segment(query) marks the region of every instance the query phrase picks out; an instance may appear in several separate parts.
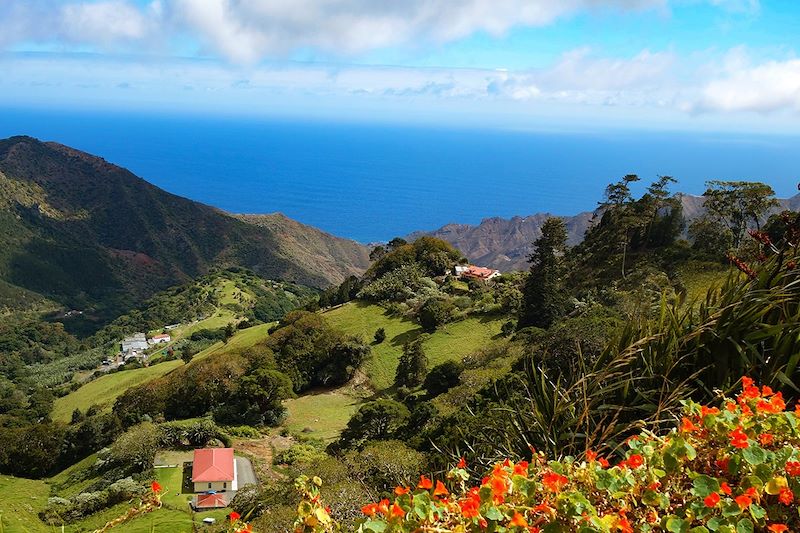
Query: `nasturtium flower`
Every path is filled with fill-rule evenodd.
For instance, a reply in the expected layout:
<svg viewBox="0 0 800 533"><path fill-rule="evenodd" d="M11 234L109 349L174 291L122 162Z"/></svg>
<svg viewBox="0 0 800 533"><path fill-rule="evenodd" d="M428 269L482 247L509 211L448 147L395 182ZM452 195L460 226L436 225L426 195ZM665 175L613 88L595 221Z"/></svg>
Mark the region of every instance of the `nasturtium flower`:
<svg viewBox="0 0 800 533"><path fill-rule="evenodd" d="M681 432L688 433L696 432L700 430L700 428L694 424L694 423L691 419L687 417L683 417L681 425Z"/></svg>
<svg viewBox="0 0 800 533"><path fill-rule="evenodd" d="M368 516L373 517L377 514L378 510L378 504L376 503L369 503L371 504L364 505L361 509L362 513Z"/></svg>
<svg viewBox="0 0 800 533"><path fill-rule="evenodd" d="M732 494L732 490L731 488L727 482L722 482L720 485L720 491L727 495L731 495Z"/></svg>
<svg viewBox="0 0 800 533"><path fill-rule="evenodd" d="M410 492L410 488L406 487L398 486L394 489L394 493L398 496L401 496L409 493Z"/></svg>
<svg viewBox="0 0 800 533"><path fill-rule="evenodd" d="M465 469L467 466L467 465L466 461L464 457L461 457L457 465L457 468Z"/></svg>
<svg viewBox="0 0 800 533"><path fill-rule="evenodd" d="M449 494L448 490L442 482L437 480L435 488L433 492L434 497L435 496L445 496Z"/></svg>
<svg viewBox="0 0 800 533"><path fill-rule="evenodd" d="M426 476L422 475L421 477L420 475L420 480L418 486L418 488L425 490L430 490L433 486L433 485L432 481L428 478Z"/></svg>
<svg viewBox="0 0 800 533"><path fill-rule="evenodd" d="M800 476L800 462L794 461L790 461L786 463L785 469L788 475L793 476Z"/></svg>
<svg viewBox="0 0 800 533"><path fill-rule="evenodd" d="M632 454L626 461L626 463L630 468L635 469L640 467L644 464L644 460L642 456L638 454Z"/></svg>
<svg viewBox="0 0 800 533"><path fill-rule="evenodd" d="M749 508L752 503L751 497L746 495L741 495L735 498L736 504L743 510Z"/></svg>
<svg viewBox="0 0 800 533"><path fill-rule="evenodd" d="M241 516L240 515L240 514L235 511L232 511L229 515L229 519L231 522L235 522L239 520Z"/></svg>
<svg viewBox="0 0 800 533"><path fill-rule="evenodd" d="M151 491L157 494L161 492L162 491L162 487L159 482L154 480L151 484Z"/></svg>
<svg viewBox="0 0 800 533"><path fill-rule="evenodd" d="M794 497L793 491L786 487L783 487L780 491L779 496L779 500L782 504L787 505L792 504Z"/></svg>
<svg viewBox="0 0 800 533"><path fill-rule="evenodd" d="M542 482L545 487L552 492L560 492L563 488L569 481L565 476L558 474L554 472L549 472L542 477Z"/></svg>
<svg viewBox="0 0 800 533"><path fill-rule="evenodd" d="M767 433L761 433L758 438L762 446L767 446L773 442L774 438L773 434Z"/></svg>
<svg viewBox="0 0 800 533"><path fill-rule="evenodd" d="M767 527L767 529L772 533L783 533L789 530L788 526L784 524L772 524Z"/></svg>
<svg viewBox="0 0 800 533"><path fill-rule="evenodd" d="M527 520L524 517L524 516L517 512L515 512L510 522L509 521L509 526L519 527L523 527L527 528L528 526Z"/></svg>
<svg viewBox="0 0 800 533"><path fill-rule="evenodd" d="M390 510L391 517L405 517L406 513L404 509L397 503L395 501L392 505L392 506Z"/></svg>
<svg viewBox="0 0 800 533"><path fill-rule="evenodd" d="M740 449L744 449L749 447L748 436L744 432L742 426L737 426L734 430L729 433L729 438L730 436L732 446Z"/></svg>
<svg viewBox="0 0 800 533"><path fill-rule="evenodd" d="M527 461L521 461L514 466L513 471L513 475L527 476L529 464Z"/></svg>
<svg viewBox="0 0 800 533"><path fill-rule="evenodd" d="M704 506L711 508L716 507L720 501L720 497L718 493L710 493L704 500Z"/></svg>

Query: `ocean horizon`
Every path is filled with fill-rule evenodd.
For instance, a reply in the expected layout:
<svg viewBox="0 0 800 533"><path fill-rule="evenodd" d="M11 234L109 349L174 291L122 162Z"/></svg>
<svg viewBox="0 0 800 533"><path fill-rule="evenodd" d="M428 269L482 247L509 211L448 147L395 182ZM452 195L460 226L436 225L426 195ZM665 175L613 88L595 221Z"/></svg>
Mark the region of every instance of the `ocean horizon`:
<svg viewBox="0 0 800 533"><path fill-rule="evenodd" d="M710 133L613 131L585 133L554 133L421 127L385 124L368 124L232 118L211 118L123 113L4 110L0 124L0 137L27 135L64 144L101 157L170 192L235 213L281 213L331 233L366 243L386 240L418 230L432 230L448 223L476 224L488 217L526 216L544 211L565 216L595 208L607 184L626 174L639 174L638 192L659 175L670 175L679 180L673 190L693 194L702 194L706 180L754 180L769 183L780 198L795 195L800 158L796 137Z"/></svg>

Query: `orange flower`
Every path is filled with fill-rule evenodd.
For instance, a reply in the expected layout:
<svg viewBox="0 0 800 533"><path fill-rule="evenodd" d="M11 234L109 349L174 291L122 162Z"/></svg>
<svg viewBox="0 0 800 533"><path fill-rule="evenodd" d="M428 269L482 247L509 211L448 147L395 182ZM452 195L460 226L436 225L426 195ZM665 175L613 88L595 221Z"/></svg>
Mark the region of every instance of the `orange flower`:
<svg viewBox="0 0 800 533"><path fill-rule="evenodd" d="M397 486L394 490L394 492L397 496L401 496L409 493L410 492L410 488L399 486Z"/></svg>
<svg viewBox="0 0 800 533"><path fill-rule="evenodd" d="M603 468L608 468L610 465L609 461L606 459L601 457L601 458L598 459L598 461Z"/></svg>
<svg viewBox="0 0 800 533"><path fill-rule="evenodd" d="M521 513L515 512L513 517L509 523L509 526L518 527L528 527L528 523Z"/></svg>
<svg viewBox="0 0 800 533"><path fill-rule="evenodd" d="M705 406L701 406L701 419L703 419L707 416L716 415L720 414L720 410L719 409L715 407L711 408Z"/></svg>
<svg viewBox="0 0 800 533"><path fill-rule="evenodd" d="M772 533L783 533L789 530L789 528L784 524L770 524L767 529Z"/></svg>
<svg viewBox="0 0 800 533"><path fill-rule="evenodd" d="M709 495L704 499L704 505L707 507L712 508L717 506L717 505L720 501L720 497L718 493L713 493Z"/></svg>
<svg viewBox="0 0 800 533"><path fill-rule="evenodd" d="M391 517L405 517L405 512L402 507L395 502L395 503L392 504L390 511Z"/></svg>
<svg viewBox="0 0 800 533"><path fill-rule="evenodd" d="M788 475L793 476L800 476L800 462L794 461L790 461L786 463L785 469Z"/></svg>
<svg viewBox="0 0 800 533"><path fill-rule="evenodd" d="M527 476L529 464L527 461L522 461L515 465L513 471L513 475Z"/></svg>
<svg viewBox="0 0 800 533"><path fill-rule="evenodd" d="M418 488L426 490L432 489L433 485L432 481L428 478L426 476L422 475L421 477L420 475L420 480L418 486Z"/></svg>
<svg viewBox="0 0 800 533"><path fill-rule="evenodd" d="M639 468L644 464L644 460L642 456L638 454L632 454L627 460L626 462L629 467L633 469Z"/></svg>
<svg viewBox="0 0 800 533"><path fill-rule="evenodd" d="M594 461L597 457L598 456L597 452L591 450L587 450L585 456L586 454L586 460L590 462Z"/></svg>
<svg viewBox="0 0 800 533"><path fill-rule="evenodd" d="M378 510L378 504L376 503L371 503L366 505L361 508L362 513L368 516L373 517L377 514Z"/></svg>
<svg viewBox="0 0 800 533"><path fill-rule="evenodd" d="M563 488L569 481L567 477L561 475L554 472L543 475L542 482L547 489L553 492L560 492Z"/></svg>
<svg viewBox="0 0 800 533"><path fill-rule="evenodd" d="M794 496L793 492L787 487L783 487L780 491L779 496L779 501L783 504L788 506L793 502Z"/></svg>
<svg viewBox="0 0 800 533"><path fill-rule="evenodd" d="M728 483L723 481L720 485L720 487L722 492L727 495L731 495L732 494L732 490Z"/></svg>
<svg viewBox="0 0 800 533"><path fill-rule="evenodd" d="M449 494L448 490L442 482L437 480L436 482L436 486L433 492L434 497L435 496L445 496Z"/></svg>
<svg viewBox="0 0 800 533"><path fill-rule="evenodd" d="M162 487L159 482L154 480L153 482L152 480L151 486L152 492L156 493L157 494L161 492L162 491Z"/></svg>
<svg viewBox="0 0 800 533"><path fill-rule="evenodd" d="M464 457L461 457L458 463L457 468L465 469L468 466Z"/></svg>
<svg viewBox="0 0 800 533"><path fill-rule="evenodd" d="M753 386L755 382L752 378L745 376L741 378L743 390Z"/></svg>
<svg viewBox="0 0 800 533"><path fill-rule="evenodd" d="M682 417L681 432L690 433L698 431L700 428L695 425L692 420L686 417Z"/></svg>
<svg viewBox="0 0 800 533"><path fill-rule="evenodd" d="M739 426L729 433L729 436L731 440L731 445L737 448L742 449L749 447L748 437L744 432L742 426Z"/></svg>
<svg viewBox="0 0 800 533"><path fill-rule="evenodd" d="M762 446L766 446L772 443L774 439L773 435L769 433L763 433L759 435L759 440Z"/></svg>
<svg viewBox="0 0 800 533"><path fill-rule="evenodd" d="M229 519L231 522L235 522L239 520L241 516L240 515L240 514L234 511L232 511L229 515Z"/></svg>
<svg viewBox="0 0 800 533"><path fill-rule="evenodd" d="M745 495L741 495L737 497L736 496L735 501L739 507L743 510L747 508L752 504L752 500L749 496Z"/></svg>

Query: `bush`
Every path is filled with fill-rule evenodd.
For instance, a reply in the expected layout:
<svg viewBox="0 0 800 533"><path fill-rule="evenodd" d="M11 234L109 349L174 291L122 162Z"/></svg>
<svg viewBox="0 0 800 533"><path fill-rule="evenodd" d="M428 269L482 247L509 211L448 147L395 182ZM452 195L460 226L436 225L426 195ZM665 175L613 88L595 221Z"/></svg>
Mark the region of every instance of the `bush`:
<svg viewBox="0 0 800 533"><path fill-rule="evenodd" d="M426 377L423 386L431 396L436 396L448 391L451 388L459 384L459 377L463 369L463 365L455 361L447 361L432 368Z"/></svg>
<svg viewBox="0 0 800 533"><path fill-rule="evenodd" d="M386 334L385 329L381 327L377 329L374 335L374 342L377 344L381 344L386 338Z"/></svg>
<svg viewBox="0 0 800 533"><path fill-rule="evenodd" d="M419 322L425 330L430 332L434 331L440 326L450 321L453 317L455 311L455 307L451 301L438 298L431 298L426 301L419 310Z"/></svg>
<svg viewBox="0 0 800 533"><path fill-rule="evenodd" d="M280 464L286 464L292 466L300 464L312 464L325 458L325 453L318 448L310 444L301 443L293 445L289 448L278 453L275 457L275 463Z"/></svg>
<svg viewBox="0 0 800 533"><path fill-rule="evenodd" d="M529 460L499 462L477 487L467 488L470 475L463 460L448 474L449 486L421 475L419 483L399 486L388 499L362 506L364 533L428 531L540 531L624 532L645 531L698 532L717 531L725 533L763 531L777 533L800 530L797 503L800 493L800 406L793 412L785 411L784 398L767 387L760 389L745 377L743 391L735 400L723 399L721 407L706 407L687 400L681 425L662 438L646 432L627 440L625 458L615 465L590 450L581 461L571 457L548 461L542 452L530 454ZM319 482L302 477L297 482L304 501L298 508L297 524L307 524L301 531L312 532L331 531L336 527L320 496ZM317 518L309 528L308 516Z"/></svg>

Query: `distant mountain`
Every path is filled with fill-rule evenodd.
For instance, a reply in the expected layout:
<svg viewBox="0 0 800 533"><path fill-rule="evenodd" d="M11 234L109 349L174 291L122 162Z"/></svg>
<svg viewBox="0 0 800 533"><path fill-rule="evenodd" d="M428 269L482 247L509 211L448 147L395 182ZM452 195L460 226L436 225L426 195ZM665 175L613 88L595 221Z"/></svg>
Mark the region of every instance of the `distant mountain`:
<svg viewBox="0 0 800 533"><path fill-rule="evenodd" d="M102 159L55 143L45 143L29 137L15 137L0 141L0 307L13 308L15 303L48 301L56 305L93 312L101 321L116 316L159 290L206 273L211 267L239 265L250 268L263 276L322 288L340 281L348 274L362 272L368 266L367 249L351 241L341 240L278 215L262 218L235 217L215 208L173 195Z"/></svg>
<svg viewBox="0 0 800 533"><path fill-rule="evenodd" d="M479 225L459 224L449 224L432 231L419 231L408 235L408 241L426 235L439 238L451 243L460 250L475 264L492 267L502 271L524 270L528 268L527 258L533 250L532 244L541 234L541 226L551 215L546 212L527 216L517 216L507 219L497 217L484 219ZM562 217L566 223L568 234L568 244L573 245L581 242L594 217L595 212L583 212L577 215ZM679 194L687 223L704 215L704 197L684 194ZM777 211L785 209L800 210L800 194L791 198L780 200L781 206Z"/></svg>

